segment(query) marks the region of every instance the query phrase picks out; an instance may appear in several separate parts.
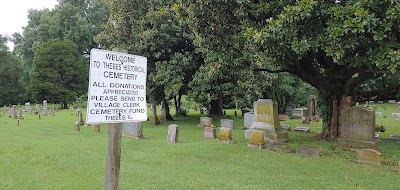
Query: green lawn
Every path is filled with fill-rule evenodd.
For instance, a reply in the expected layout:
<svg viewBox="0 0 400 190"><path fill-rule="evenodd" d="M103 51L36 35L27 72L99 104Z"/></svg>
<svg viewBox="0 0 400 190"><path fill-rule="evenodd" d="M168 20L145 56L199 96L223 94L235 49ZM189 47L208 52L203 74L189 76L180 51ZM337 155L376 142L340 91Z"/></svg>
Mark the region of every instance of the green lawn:
<svg viewBox="0 0 400 190"><path fill-rule="evenodd" d="M187 118L177 118L172 122L165 122L155 127L148 122L144 122L144 134L148 140L135 140L124 138L122 142L122 151L120 181L120 189L395 189L399 188L400 175L397 170L397 163L400 159L400 142L381 140L380 145L383 166L379 167L356 163L356 153L337 149L334 142L314 140L315 133L321 130L321 123L310 124L312 134L289 133L292 150L301 144L306 144L323 148L322 156L317 158L305 157L291 153L275 152L248 148L244 137L242 117L233 117L233 110L227 110L227 115L235 120L235 128L233 132L234 144L221 144L216 140L204 140L203 129L197 126L201 114L192 111ZM36 115L25 114L20 126L16 126L17 121L4 116L0 118L0 189L103 189L107 133L106 124L101 124L101 134L97 136L91 126L83 126L80 132L74 131L73 125L77 117L68 110L56 112L56 116L45 116L40 121ZM383 105L378 105L377 111L382 111L388 118L377 117L377 124L383 123L387 130L381 137L388 138L390 134L400 135L400 121L391 118L391 112L400 112L392 105L384 104L389 108L385 111L381 110ZM173 123L180 125L179 144L167 144L167 126ZM290 124L293 130L296 125L302 125L300 120L289 120L281 124ZM215 118L214 124L219 126L219 120Z"/></svg>

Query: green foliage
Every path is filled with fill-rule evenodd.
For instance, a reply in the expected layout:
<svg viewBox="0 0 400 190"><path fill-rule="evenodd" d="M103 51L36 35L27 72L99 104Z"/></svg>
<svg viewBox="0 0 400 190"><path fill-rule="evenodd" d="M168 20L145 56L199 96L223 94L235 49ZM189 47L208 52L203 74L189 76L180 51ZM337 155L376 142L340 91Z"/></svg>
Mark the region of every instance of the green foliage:
<svg viewBox="0 0 400 190"><path fill-rule="evenodd" d="M24 103L25 99L23 84L21 80L22 74L21 75L22 68L22 64L20 59L8 51L7 43L8 39L0 35L0 86L3 88L0 92L0 104L3 105L13 104Z"/></svg>
<svg viewBox="0 0 400 190"><path fill-rule="evenodd" d="M39 45L35 55L34 64L31 75L31 86L33 94L36 100L40 101L45 99L51 102L62 102L66 107L66 103L74 101L77 96L85 92L87 88L87 67L84 62L84 59L79 55L77 46L73 42L66 40L54 39Z"/></svg>

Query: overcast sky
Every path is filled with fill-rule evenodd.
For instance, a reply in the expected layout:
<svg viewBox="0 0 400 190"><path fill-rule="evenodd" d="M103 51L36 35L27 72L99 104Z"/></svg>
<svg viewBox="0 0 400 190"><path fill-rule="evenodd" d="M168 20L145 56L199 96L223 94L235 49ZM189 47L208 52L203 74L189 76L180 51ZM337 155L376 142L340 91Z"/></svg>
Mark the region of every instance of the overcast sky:
<svg viewBox="0 0 400 190"><path fill-rule="evenodd" d="M22 27L27 25L27 14L29 9L40 9L47 8L51 9L57 4L57 0L7 0L3 1L0 7L0 34L5 35L11 35L16 32L22 33Z"/></svg>

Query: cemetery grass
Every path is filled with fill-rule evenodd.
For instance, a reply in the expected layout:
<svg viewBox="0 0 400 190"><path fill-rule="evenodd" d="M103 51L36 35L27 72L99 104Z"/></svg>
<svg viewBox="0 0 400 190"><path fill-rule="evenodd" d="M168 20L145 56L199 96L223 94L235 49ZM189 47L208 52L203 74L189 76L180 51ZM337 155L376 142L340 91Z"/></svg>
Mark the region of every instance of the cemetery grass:
<svg viewBox="0 0 400 190"><path fill-rule="evenodd" d="M320 141L313 138L317 132L321 130L321 123L314 123L310 125L302 125L300 120L290 120L280 123L292 125L292 130L298 125L311 127L311 133L305 134L290 132L290 144L292 151L288 153L275 152L264 150L254 149L247 147L242 128L244 120L239 116L234 118L232 110L227 110L227 116L235 120L235 128L233 132L234 144L221 144L216 140L204 140L203 135L203 129L198 126L200 114L191 112L188 117L180 118L154 126L149 122L144 122L144 134L148 140L122 139L122 150L120 180L120 189L308 189L398 189L398 183L399 175L395 166L400 158L399 143L387 140L382 140L379 146L382 153L382 167L360 164L356 163L356 156L354 152L337 149L334 142ZM77 117L69 110L61 110L54 116L45 116L40 120L34 115L25 114L20 126L16 127L16 120L1 116L0 131L0 189L103 189L107 136L107 128L106 124L101 124L101 135L96 135L93 128L89 126L82 126L80 132L74 131L73 124ZM292 153L300 143L322 148L322 157L305 157ZM387 137L391 134L400 135L399 121L392 119L391 114L384 120L387 131L380 136ZM179 125L179 144L167 144L167 126L173 123ZM219 119L214 117L214 125L219 125Z"/></svg>

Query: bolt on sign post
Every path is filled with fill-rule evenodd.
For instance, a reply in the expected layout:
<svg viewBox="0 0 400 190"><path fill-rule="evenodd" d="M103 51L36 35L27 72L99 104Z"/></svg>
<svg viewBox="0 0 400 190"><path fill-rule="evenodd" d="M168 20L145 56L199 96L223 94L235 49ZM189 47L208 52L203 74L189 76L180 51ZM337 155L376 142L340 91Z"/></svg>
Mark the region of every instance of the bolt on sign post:
<svg viewBox="0 0 400 190"><path fill-rule="evenodd" d="M147 58L140 56L128 54L126 50L112 49L115 51L109 51L97 49L92 49L90 56L90 67L86 123L91 124L108 123L108 138L106 162L105 185L105 190L118 190L119 182L121 148L122 124L125 121L147 121L147 115L146 90L147 66Z"/></svg>

